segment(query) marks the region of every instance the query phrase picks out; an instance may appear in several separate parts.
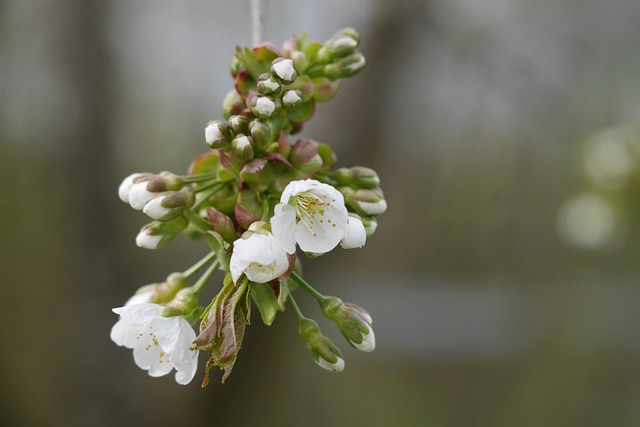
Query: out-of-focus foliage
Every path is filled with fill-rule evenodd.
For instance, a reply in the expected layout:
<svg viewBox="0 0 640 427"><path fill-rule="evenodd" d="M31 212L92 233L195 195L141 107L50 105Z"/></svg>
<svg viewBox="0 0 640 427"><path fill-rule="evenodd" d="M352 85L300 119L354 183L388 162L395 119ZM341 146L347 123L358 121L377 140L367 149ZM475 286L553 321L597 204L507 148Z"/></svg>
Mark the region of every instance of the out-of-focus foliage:
<svg viewBox="0 0 640 427"><path fill-rule="evenodd" d="M280 426L284 425L455 426L637 426L640 422L639 266L637 174L619 188L626 166L604 186L585 185L585 149L604 130L636 128L640 117L639 2L632 0L586 1L446 0L272 1L271 38L277 43L305 30L322 40L346 25L359 28L368 68L337 95L331 106L320 106L303 134L332 143L342 164L365 164L379 171L390 207L367 251L330 254L305 267L305 277L329 292L366 306L375 319L377 347L373 356L349 352L350 368L337 376L314 369L295 339L296 320L287 312L269 329L255 321L241 355L244 368L223 386L180 388L169 378L152 381L109 341L109 331L116 319L109 308L122 304L133 288L156 280L160 266L168 273L188 267L196 249L177 239L174 246L153 254L137 249L131 237L141 225L117 199L116 188L122 177L133 170L153 170L159 163L176 170L203 149L201 133L232 81L227 67L237 45L249 45L249 2L171 1L5 1L0 3L0 174L2 178L0 259L4 312L0 420L3 425L89 426L202 424ZM615 193L612 207L623 206L624 237L591 252L567 243L559 221L576 230L584 241L595 241L609 212L590 194L583 201L596 215L559 220L565 202L586 188L601 198ZM599 174L611 164L624 165L628 156L603 149L611 159L588 166ZM336 280L336 271L351 273Z"/></svg>

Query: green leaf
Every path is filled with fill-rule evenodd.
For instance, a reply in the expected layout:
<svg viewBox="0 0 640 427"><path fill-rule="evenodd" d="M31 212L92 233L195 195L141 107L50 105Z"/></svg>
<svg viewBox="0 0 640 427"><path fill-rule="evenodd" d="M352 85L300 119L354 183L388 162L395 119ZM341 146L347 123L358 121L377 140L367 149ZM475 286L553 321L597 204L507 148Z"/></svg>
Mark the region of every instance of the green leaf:
<svg viewBox="0 0 640 427"><path fill-rule="evenodd" d="M229 267L230 257L226 250L227 245L225 241L222 236L218 233L214 231L207 231L205 237L210 247L215 254L218 260L225 271L229 271Z"/></svg>
<svg viewBox="0 0 640 427"><path fill-rule="evenodd" d="M280 307L279 301L275 294L273 289L269 284L263 283L256 283L250 282L250 294L260 313L262 319L265 324L269 326L272 324Z"/></svg>

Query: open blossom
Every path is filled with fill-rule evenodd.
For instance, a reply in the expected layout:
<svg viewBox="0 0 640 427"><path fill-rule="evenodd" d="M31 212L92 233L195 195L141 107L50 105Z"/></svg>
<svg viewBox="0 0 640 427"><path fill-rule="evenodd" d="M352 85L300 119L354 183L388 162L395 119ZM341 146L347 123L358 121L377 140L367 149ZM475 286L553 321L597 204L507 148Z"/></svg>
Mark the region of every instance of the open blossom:
<svg viewBox="0 0 640 427"><path fill-rule="evenodd" d="M241 238L234 241L234 248L230 263L230 270L234 284L238 280L243 273L252 281L258 283L265 283L275 279L285 273L289 266L288 258L286 253L271 233L267 234L263 234L255 233L245 239Z"/></svg>
<svg viewBox="0 0 640 427"><path fill-rule="evenodd" d="M142 369L147 370L149 375L153 377L163 376L176 369L175 379L178 384L187 385L194 377L197 369L198 351L189 349L196 337L194 330L182 316L168 317L161 316L166 307L156 304L144 303L128 305L113 309L113 312L120 315L120 319L113 327L111 331L111 338L117 345L132 349L135 363Z"/></svg>
<svg viewBox="0 0 640 427"><path fill-rule="evenodd" d="M328 252L335 248L347 235L348 214L342 194L332 186L310 179L305 180L291 181L284 190L281 197L281 203L275 206L275 213L271 220L273 234L288 253L294 253L296 242L303 251L320 254Z"/></svg>

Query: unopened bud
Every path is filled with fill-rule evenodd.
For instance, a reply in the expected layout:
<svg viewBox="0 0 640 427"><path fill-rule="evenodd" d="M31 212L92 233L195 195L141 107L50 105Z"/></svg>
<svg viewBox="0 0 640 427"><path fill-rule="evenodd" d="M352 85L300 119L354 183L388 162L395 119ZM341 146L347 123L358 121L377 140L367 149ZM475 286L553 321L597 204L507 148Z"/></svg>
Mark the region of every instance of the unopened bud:
<svg viewBox="0 0 640 427"><path fill-rule="evenodd" d="M371 316L363 309L353 304L345 304L339 298L333 297L326 297L320 304L324 315L335 322L343 335L354 347L361 351L370 352L375 349L375 336L371 324Z"/></svg>
<svg viewBox="0 0 640 427"><path fill-rule="evenodd" d="M257 88L260 93L264 95L276 94L281 91L281 86L279 82L269 73L265 73L260 76L257 84Z"/></svg>
<svg viewBox="0 0 640 427"><path fill-rule="evenodd" d="M333 342L321 333L318 324L313 320L305 318L300 321L298 331L299 336L306 342L307 348L313 359L320 367L331 372L340 372L344 370L345 363L340 351L333 343Z"/></svg>
<svg viewBox="0 0 640 427"><path fill-rule="evenodd" d="M345 28L335 33L330 40L325 43L318 53L318 59L322 62L327 63L343 57L354 52L358 46L360 41L360 35L352 28Z"/></svg>
<svg viewBox="0 0 640 427"><path fill-rule="evenodd" d="M212 148L219 148L230 141L231 136L229 125L218 121L210 121L205 129L205 139L207 144Z"/></svg>
<svg viewBox="0 0 640 427"><path fill-rule="evenodd" d="M237 235L235 227L232 219L228 216L216 210L212 209L208 209L207 214L215 232L219 233L225 241L229 243L233 243L237 239Z"/></svg>
<svg viewBox="0 0 640 427"><path fill-rule="evenodd" d="M378 223L376 219L372 217L362 217L362 221L365 228L367 238L373 235L377 229Z"/></svg>
<svg viewBox="0 0 640 427"><path fill-rule="evenodd" d="M235 89L228 93L223 101L222 110L222 114L225 119L227 119L234 115L241 114L246 107L244 101Z"/></svg>
<svg viewBox="0 0 640 427"><path fill-rule="evenodd" d="M342 58L337 62L324 66L324 74L328 79L334 80L351 77L359 73L365 68L366 62L364 57L360 52L355 52L350 55Z"/></svg>
<svg viewBox="0 0 640 427"><path fill-rule="evenodd" d="M313 86L313 98L318 102L326 102L330 100L334 97L338 90L340 86L340 82L333 81L325 77L319 77L312 80Z"/></svg>
<svg viewBox="0 0 640 427"><path fill-rule="evenodd" d="M255 97L252 103L252 111L255 115L259 117L264 118L270 117L275 110L276 109L276 105L272 98L268 96Z"/></svg>
<svg viewBox="0 0 640 427"><path fill-rule="evenodd" d="M347 168L341 168L333 172L331 175L340 185L347 185L353 188L358 188L373 189L379 187L380 180L376 172L369 168L358 166L357 167Z"/></svg>
<svg viewBox="0 0 640 427"><path fill-rule="evenodd" d="M303 100L302 97L302 92L298 90L288 90L283 93L282 100L282 105L285 110L289 111L293 110L297 108L301 105Z"/></svg>
<svg viewBox="0 0 640 427"><path fill-rule="evenodd" d="M346 232L345 236L340 243L341 247L345 249L361 248L365 245L367 236L365 228L359 216L355 214L350 213L348 217Z"/></svg>
<svg viewBox="0 0 640 427"><path fill-rule="evenodd" d="M135 173L128 176L123 180L118 189L118 194L121 200L126 203L129 203L129 196L136 179L144 175L140 173Z"/></svg>
<svg viewBox="0 0 640 427"><path fill-rule="evenodd" d="M181 213L184 209L192 206L195 202L195 195L194 190L190 187L186 187L178 191L164 193L153 199L146 204L143 210L143 212L152 218L158 220L166 221L174 218Z"/></svg>
<svg viewBox="0 0 640 427"><path fill-rule="evenodd" d="M125 303L125 306L145 303L164 304L171 300L181 288L185 288L188 284L185 276L181 273L171 273L164 282L146 285L138 289L134 295Z"/></svg>
<svg viewBox="0 0 640 427"><path fill-rule="evenodd" d="M253 120L249 125L250 132L253 139L253 143L255 151L259 153L265 151L271 143L271 132L269 126L263 122L259 120Z"/></svg>
<svg viewBox="0 0 640 427"><path fill-rule="evenodd" d="M229 118L229 125L233 133L237 135L240 134L244 134L244 135L248 134L248 130L249 120L244 116L239 115L235 115Z"/></svg>
<svg viewBox="0 0 640 427"><path fill-rule="evenodd" d="M280 80L285 84L291 84L297 78L297 74L295 70L293 61L290 59L281 58L277 58L272 62L271 71L272 75Z"/></svg>
<svg viewBox="0 0 640 427"><path fill-rule="evenodd" d="M305 172L316 172L322 169L323 165L323 160L318 151L319 146L317 142L307 139L301 139L292 146L291 152L289 157L292 164L298 169Z"/></svg>
<svg viewBox="0 0 640 427"><path fill-rule="evenodd" d="M179 216L170 221L154 221L144 226L140 231L136 238L136 242L137 246L148 249L157 249L162 247L169 243L182 229L186 228L189 222L182 216Z"/></svg>
<svg viewBox="0 0 640 427"><path fill-rule="evenodd" d="M199 305L198 299L192 288L185 288L178 291L174 298L167 304L167 309L163 312L163 316L170 317L178 315L187 315Z"/></svg>
<svg viewBox="0 0 640 427"><path fill-rule="evenodd" d="M142 210L147 203L156 196L156 193L148 190L147 188L148 184L148 180L143 180L145 181L135 182L131 188L128 199L131 207L137 210Z"/></svg>
<svg viewBox="0 0 640 427"><path fill-rule="evenodd" d="M387 208L387 204L380 189L362 189L354 190L348 187L340 187L339 190L344 196L347 204L359 213L368 216L379 215L385 212Z"/></svg>
<svg viewBox="0 0 640 427"><path fill-rule="evenodd" d="M240 134L237 138L232 141L233 155L235 158L243 162L247 161L253 158L252 138Z"/></svg>

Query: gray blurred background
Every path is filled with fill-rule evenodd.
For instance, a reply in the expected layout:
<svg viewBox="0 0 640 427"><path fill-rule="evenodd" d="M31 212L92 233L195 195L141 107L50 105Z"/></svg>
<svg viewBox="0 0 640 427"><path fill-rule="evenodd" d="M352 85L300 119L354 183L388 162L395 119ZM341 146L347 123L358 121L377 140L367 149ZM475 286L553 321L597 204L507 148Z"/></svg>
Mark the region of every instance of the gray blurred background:
<svg viewBox="0 0 640 427"><path fill-rule="evenodd" d="M640 174L634 158L623 185L601 188L584 178L583 147L595 135L623 127L636 139L640 109L640 2L633 0L377 0L271 1L271 40L278 46L290 35L308 31L312 40L324 41L339 29L350 25L360 31L368 68L347 82L332 103L321 105L301 135L332 144L341 166L366 165L379 171L390 208L363 250L334 252L306 264L306 279L322 291L366 307L373 315L378 345L375 353L362 354L345 344L330 323L321 322L324 331L340 344L348 366L342 374L330 374L316 367L296 333L296 322L290 311L281 314L270 328L262 325L256 312L232 376L223 386L216 371L208 388L200 390L202 368L190 386L178 386L170 376L155 380L134 365L131 351L113 345L108 332L117 319L110 309L123 303L138 287L189 267L206 249L181 238L157 253L135 247L134 236L147 219L118 200L116 190L123 177L135 171L185 171L192 157L206 150L202 133L207 120L220 118L220 104L233 83L227 68L236 45L250 45L249 1L87 0L0 0L0 174L4 195L0 199L0 265L2 289L0 423L4 426L210 425L215 426L640 426L640 288L638 280ZM568 200L587 190L600 194L611 204L598 208L586 202L562 216ZM298 297L307 315L321 316L312 300Z"/></svg>

